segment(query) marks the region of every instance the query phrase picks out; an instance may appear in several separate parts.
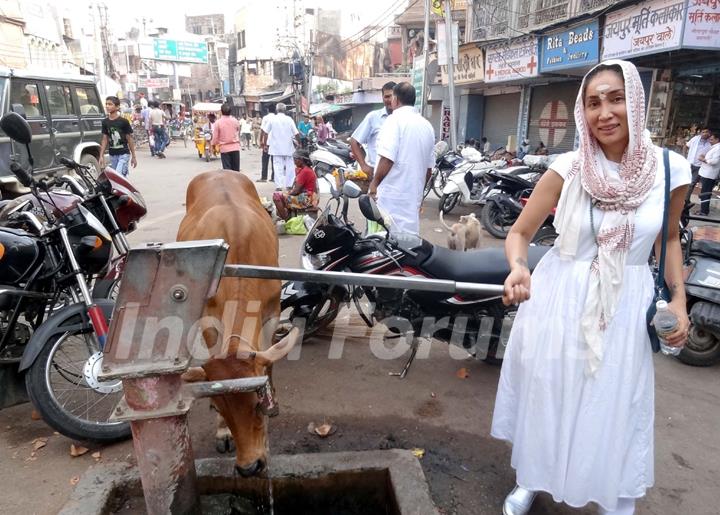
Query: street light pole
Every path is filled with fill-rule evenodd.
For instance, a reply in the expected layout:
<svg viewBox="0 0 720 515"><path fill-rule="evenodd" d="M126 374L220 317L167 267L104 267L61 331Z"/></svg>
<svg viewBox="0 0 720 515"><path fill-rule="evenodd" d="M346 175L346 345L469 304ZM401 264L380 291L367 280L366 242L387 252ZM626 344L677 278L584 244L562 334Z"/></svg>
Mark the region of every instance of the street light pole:
<svg viewBox="0 0 720 515"><path fill-rule="evenodd" d="M426 108L428 93L427 95L428 79L427 75L429 60L429 50L430 16L430 12L431 0L424 0L424 27L423 46L424 64L422 76L423 85L421 89L422 95L420 107L420 114L424 117L426 114Z"/></svg>
<svg viewBox="0 0 720 515"><path fill-rule="evenodd" d="M452 149L457 148L457 137L456 114L455 98L454 75L454 64L453 62L454 50L452 46L453 39L452 34L453 24L452 26L451 0L445 0L445 23L446 51L448 78L448 87L450 114L450 140Z"/></svg>

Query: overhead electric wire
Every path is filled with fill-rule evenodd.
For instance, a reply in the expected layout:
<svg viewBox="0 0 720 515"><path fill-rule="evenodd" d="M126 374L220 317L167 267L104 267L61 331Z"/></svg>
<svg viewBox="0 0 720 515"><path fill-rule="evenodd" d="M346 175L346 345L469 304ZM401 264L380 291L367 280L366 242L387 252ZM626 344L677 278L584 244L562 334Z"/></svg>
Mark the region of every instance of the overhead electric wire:
<svg viewBox="0 0 720 515"><path fill-rule="evenodd" d="M365 37L365 41L359 41L356 43L343 49L346 52L355 48L361 45L367 40L371 39L379 33L384 30L394 22L394 17L391 21L379 27L370 35ZM416 4L421 0L415 0L408 5L408 9Z"/></svg>
<svg viewBox="0 0 720 515"><path fill-rule="evenodd" d="M371 31L376 27L379 22L383 20L392 13L394 16L394 11L397 10L402 3L408 0L398 0L382 13L379 17L375 19L359 31L345 39L343 42L344 45L350 45L362 39L364 35ZM355 41L351 40L355 39Z"/></svg>

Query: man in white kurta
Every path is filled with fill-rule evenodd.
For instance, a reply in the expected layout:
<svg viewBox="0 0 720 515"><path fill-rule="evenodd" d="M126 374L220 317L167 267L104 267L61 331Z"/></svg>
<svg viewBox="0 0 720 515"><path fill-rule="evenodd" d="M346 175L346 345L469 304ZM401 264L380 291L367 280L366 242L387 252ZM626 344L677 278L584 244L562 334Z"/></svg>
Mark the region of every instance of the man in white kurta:
<svg viewBox="0 0 720 515"><path fill-rule="evenodd" d="M267 125L269 153L272 158L273 169L275 182L277 189L288 189L292 187L295 177L295 170L292 156L295 150L295 146L293 140L297 139L299 133L293 120L285 114L286 108L285 104L279 102L276 106L276 114Z"/></svg>
<svg viewBox="0 0 720 515"><path fill-rule="evenodd" d="M370 195L376 195L378 207L391 218L390 231L419 234L419 211L423 196L423 189L435 163L434 146L435 135L431 124L417 112L413 106L415 102L415 90L409 82L403 82L394 87L393 98L393 114L387 118L378 137L377 147L378 161L369 190Z"/></svg>

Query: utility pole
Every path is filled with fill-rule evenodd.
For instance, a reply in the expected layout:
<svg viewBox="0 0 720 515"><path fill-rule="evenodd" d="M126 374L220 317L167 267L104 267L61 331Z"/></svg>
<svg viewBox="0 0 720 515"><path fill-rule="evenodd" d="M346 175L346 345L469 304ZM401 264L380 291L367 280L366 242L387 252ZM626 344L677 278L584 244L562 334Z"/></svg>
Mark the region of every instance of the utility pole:
<svg viewBox="0 0 720 515"><path fill-rule="evenodd" d="M453 30L451 7L451 0L445 0L445 24L446 46L447 65L448 77L448 88L450 112L450 135L451 149L457 148L457 134L456 113L455 98L454 75L454 65L453 60L454 54L454 50L452 46L453 40L452 34Z"/></svg>
<svg viewBox="0 0 720 515"><path fill-rule="evenodd" d="M427 75L429 60L429 50L430 14L431 0L424 0L424 27L423 46L424 64L422 81L423 81L421 102L420 109L420 115L425 116L427 100L427 93L428 79Z"/></svg>

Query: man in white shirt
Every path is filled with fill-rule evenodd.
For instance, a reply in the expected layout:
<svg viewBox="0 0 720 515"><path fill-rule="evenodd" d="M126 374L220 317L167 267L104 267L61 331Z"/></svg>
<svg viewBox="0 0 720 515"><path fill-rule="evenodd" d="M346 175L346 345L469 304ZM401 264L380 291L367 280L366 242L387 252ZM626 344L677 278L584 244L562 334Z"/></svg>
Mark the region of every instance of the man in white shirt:
<svg viewBox="0 0 720 515"><path fill-rule="evenodd" d="M261 173L261 178L256 182L266 182L268 177L268 169L271 165L267 142L268 136L268 127L275 115L275 107L271 105L269 112L261 119L260 142L260 146L262 150ZM273 170L270 180L274 181L274 172Z"/></svg>
<svg viewBox="0 0 720 515"><path fill-rule="evenodd" d="M714 130L709 132L708 143L710 147L704 155L697 156L701 164L698 175L701 181L700 208L700 215L706 216L709 215L710 203L711 194L720 173L720 131Z"/></svg>
<svg viewBox="0 0 720 515"><path fill-rule="evenodd" d="M364 171L370 178L377 163L377 138L384 123L387 118L392 112L392 107L393 89L397 84L391 81L382 86L382 96L384 107L370 112L366 116L353 133L350 140L350 145L353 153L362 171ZM363 145L366 146L367 152L363 149Z"/></svg>
<svg viewBox="0 0 720 515"><path fill-rule="evenodd" d="M695 178L699 170L702 163L699 159L700 155L705 155L711 146L709 141L710 131L706 128L702 128L701 132L689 140L686 144L688 149L687 160L690 163L693 177Z"/></svg>
<svg viewBox="0 0 720 515"><path fill-rule="evenodd" d="M393 113L385 122L378 137L377 146L378 161L369 189L369 194L377 198L378 207L391 217L391 231L419 234L419 211L423 195L424 186L430 175L435 162L434 149L435 136L431 124L415 111L415 90L409 82L403 82L395 86L393 93Z"/></svg>
<svg viewBox="0 0 720 515"><path fill-rule="evenodd" d="M288 189L292 187L295 177L295 171L294 162L292 156L295 150L294 139L299 143L299 132L293 120L285 114L286 110L286 106L283 102L276 104L276 114L271 120L267 127L269 153L272 158L274 177L277 190Z"/></svg>

